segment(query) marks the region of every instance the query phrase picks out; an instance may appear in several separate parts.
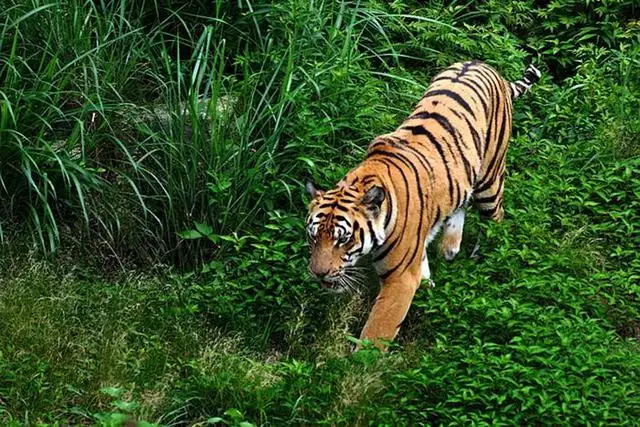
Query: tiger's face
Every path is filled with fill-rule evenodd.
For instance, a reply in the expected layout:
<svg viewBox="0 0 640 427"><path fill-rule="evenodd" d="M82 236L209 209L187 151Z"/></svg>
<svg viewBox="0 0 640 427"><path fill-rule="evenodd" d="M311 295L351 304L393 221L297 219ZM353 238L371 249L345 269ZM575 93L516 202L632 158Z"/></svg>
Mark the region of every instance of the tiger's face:
<svg viewBox="0 0 640 427"><path fill-rule="evenodd" d="M311 257L309 267L310 272L319 280L322 287L340 292L352 287L362 272L355 266L359 259L384 242L385 236L381 209L386 193L381 186L374 186L364 191L358 187L342 185L326 192L318 190L311 183L307 183L306 189L312 197L306 224L307 237L311 248Z"/></svg>

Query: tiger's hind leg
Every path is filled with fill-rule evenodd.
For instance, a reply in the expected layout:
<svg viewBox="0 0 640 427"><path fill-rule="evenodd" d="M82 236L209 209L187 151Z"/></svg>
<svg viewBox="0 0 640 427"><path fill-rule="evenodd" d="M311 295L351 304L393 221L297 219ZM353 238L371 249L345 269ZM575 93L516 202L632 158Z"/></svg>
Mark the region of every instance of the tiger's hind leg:
<svg viewBox="0 0 640 427"><path fill-rule="evenodd" d="M458 253L459 252L462 239L465 215L465 208L458 208L445 222L443 236L440 242L440 250L444 258L449 261L453 260Z"/></svg>

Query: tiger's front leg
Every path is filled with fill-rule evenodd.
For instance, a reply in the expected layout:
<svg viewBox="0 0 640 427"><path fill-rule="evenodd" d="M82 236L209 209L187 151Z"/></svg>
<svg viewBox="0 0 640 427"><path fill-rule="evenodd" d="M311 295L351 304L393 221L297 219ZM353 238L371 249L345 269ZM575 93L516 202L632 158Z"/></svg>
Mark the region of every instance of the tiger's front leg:
<svg viewBox="0 0 640 427"><path fill-rule="evenodd" d="M418 267L417 271L406 271L401 275L383 280L380 292L371 311L367 321L361 333L361 339L366 339L373 342L379 349L383 349L387 346L380 340L387 341L392 341L397 334L403 321L406 316L416 291L420 284L420 271Z"/></svg>

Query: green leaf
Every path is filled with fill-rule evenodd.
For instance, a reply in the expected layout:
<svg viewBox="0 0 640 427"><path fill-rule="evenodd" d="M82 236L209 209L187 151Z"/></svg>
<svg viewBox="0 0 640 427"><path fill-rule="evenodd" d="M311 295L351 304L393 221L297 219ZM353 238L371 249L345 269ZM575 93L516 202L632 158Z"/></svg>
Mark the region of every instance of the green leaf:
<svg viewBox="0 0 640 427"><path fill-rule="evenodd" d="M238 409L234 408L231 408L226 411L225 411L224 415L226 415L235 420L235 421L239 421L243 418L243 414Z"/></svg>
<svg viewBox="0 0 640 427"><path fill-rule="evenodd" d="M114 398L118 398L123 394L124 390L123 388L119 387L104 387L100 389L101 392L109 396Z"/></svg>
<svg viewBox="0 0 640 427"><path fill-rule="evenodd" d="M206 236L213 233L213 229L210 225L202 223L194 222L195 226L198 232L202 233L201 234Z"/></svg>
<svg viewBox="0 0 640 427"><path fill-rule="evenodd" d="M189 240L198 239L204 237L199 231L195 230L185 230L187 231L179 232L178 234L182 239Z"/></svg>
<svg viewBox="0 0 640 427"><path fill-rule="evenodd" d="M119 401L115 401L111 404L119 409L120 409L126 412L132 412L138 408L140 406L138 402L132 401L123 401L117 400Z"/></svg>

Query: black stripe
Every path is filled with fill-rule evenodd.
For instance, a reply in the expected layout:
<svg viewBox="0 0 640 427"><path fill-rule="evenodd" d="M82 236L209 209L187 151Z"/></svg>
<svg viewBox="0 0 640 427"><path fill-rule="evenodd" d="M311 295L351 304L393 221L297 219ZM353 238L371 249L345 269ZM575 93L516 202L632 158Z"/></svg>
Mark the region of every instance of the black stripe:
<svg viewBox="0 0 640 427"><path fill-rule="evenodd" d="M466 207L466 206L468 202L469 194L468 195L467 190L465 190L463 199L462 206Z"/></svg>
<svg viewBox="0 0 640 427"><path fill-rule="evenodd" d="M494 155L490 164L488 170L491 170L494 163L497 158L500 154L501 148L503 144L503 140L505 131L506 111L506 104L503 109L501 122L496 115L496 125L499 129L495 143Z"/></svg>
<svg viewBox="0 0 640 427"><path fill-rule="evenodd" d="M480 92L481 92L481 98L485 100L490 97L490 95L488 89L481 84L472 76L468 76L468 78L462 81L460 81L473 86Z"/></svg>
<svg viewBox="0 0 640 427"><path fill-rule="evenodd" d="M480 75L476 74L469 77L469 81L474 83L481 90L484 95L485 101L490 101L492 98L492 86Z"/></svg>
<svg viewBox="0 0 640 427"><path fill-rule="evenodd" d="M359 233L360 237L360 245L356 248L350 251L346 252L346 256L352 257L353 255L362 253L364 249L364 240L363 242L364 232L362 228Z"/></svg>
<svg viewBox="0 0 640 427"><path fill-rule="evenodd" d="M446 76L439 76L441 75L437 76L433 79L431 80L431 84L433 84L439 81L446 80L452 80L455 78ZM446 72L450 70L448 70L443 71Z"/></svg>
<svg viewBox="0 0 640 427"><path fill-rule="evenodd" d="M499 92L501 92L499 89L499 82L500 76L491 72L489 68L484 67L482 68L476 68L472 70L477 73L476 76L477 79L485 83L489 89L490 98L492 98ZM494 99L491 101L495 101Z"/></svg>
<svg viewBox="0 0 640 427"><path fill-rule="evenodd" d="M454 110L450 109L454 114L460 118L464 119L468 127L473 139L475 148L476 148L476 153L478 157L480 157L481 147L481 140L480 136L478 132L471 122L469 121L467 117L460 114Z"/></svg>
<svg viewBox="0 0 640 427"><path fill-rule="evenodd" d="M368 220L367 223L367 225L369 229L370 238L372 239L373 247L374 248L378 246L378 241L375 235L375 233L373 229L373 226L370 220Z"/></svg>
<svg viewBox="0 0 640 427"><path fill-rule="evenodd" d="M506 155L506 150L501 153L503 144L505 126L504 126L506 118L506 105L503 111L503 118L502 125L500 131L499 137L496 141L496 147L492 158L486 170L484 171L485 175L481 181L481 185L485 180L486 174L491 173L492 177L495 178L497 172L493 170L499 157L503 159Z"/></svg>
<svg viewBox="0 0 640 427"><path fill-rule="evenodd" d="M440 144L432 134L422 125L416 126L405 126L401 128L405 130L409 130L415 135L425 135L436 148L440 156L447 174L447 176L449 187L449 191L450 203L454 202L453 201L453 197L452 188L453 182L448 164L445 157L444 153Z"/></svg>
<svg viewBox="0 0 640 427"><path fill-rule="evenodd" d="M491 102L491 106L490 111L487 117L487 123L488 135L486 139L484 148L485 152L488 146L487 141L491 140L490 139L491 123L495 115L496 111L496 106L499 102L498 96L499 92L500 92L494 77L492 74L487 74L486 70L482 69L474 69L476 72L475 77L477 82L483 82L487 86L488 92L488 98Z"/></svg>
<svg viewBox="0 0 640 427"><path fill-rule="evenodd" d="M489 73L487 69L481 69L479 68L474 70L478 72L478 78L485 80L491 88L493 93L491 95L492 107L492 113L488 120L487 133L483 153L483 157L485 157L491 142L491 136L494 124L497 126L498 117L497 116L497 109L496 107L500 102L499 96L500 92L497 80L495 75Z"/></svg>
<svg viewBox="0 0 640 427"><path fill-rule="evenodd" d="M497 193L491 196L480 198L478 198L474 199L474 203L482 204L495 202L495 201L497 197Z"/></svg>
<svg viewBox="0 0 640 427"><path fill-rule="evenodd" d="M345 217L341 215L335 215L334 218L338 221L343 221L347 223L347 226L351 227L351 222Z"/></svg>
<svg viewBox="0 0 640 427"><path fill-rule="evenodd" d="M390 222L391 216L392 216L393 204L392 200L388 192L385 198L387 202L387 211L385 215L384 226L384 227L385 232Z"/></svg>
<svg viewBox="0 0 640 427"><path fill-rule="evenodd" d="M485 191L491 187L495 181L497 172L490 176L486 175L483 178L478 184L479 185L475 190L475 194L479 194Z"/></svg>
<svg viewBox="0 0 640 427"><path fill-rule="evenodd" d="M493 92L495 91L495 87L493 83L493 77L484 73L482 68L475 68L470 71L474 71L476 73L471 77L476 81L478 85L481 85L485 87L487 92L487 97L492 100Z"/></svg>
<svg viewBox="0 0 640 427"><path fill-rule="evenodd" d="M399 263L398 263L393 267L381 274L380 273L380 278L385 279L395 272L396 271L404 264L406 259L409 252L407 251ZM417 251L418 247L414 247L414 255L412 255L412 259L408 262L405 268L405 271L409 264L410 265L413 260L415 256L415 252Z"/></svg>
<svg viewBox="0 0 640 427"><path fill-rule="evenodd" d="M394 145L399 149L406 151L409 151L416 156L423 167L432 178L434 173L432 167L427 157L418 150L410 145L407 140L399 137L393 136L406 145Z"/></svg>
<svg viewBox="0 0 640 427"><path fill-rule="evenodd" d="M483 152L483 164L486 156L490 146L492 145L492 137L491 139L492 132L495 132L494 128L498 126L498 107L500 102L499 95L496 94L495 98L493 102L493 110L490 118L487 124L488 125L487 129L487 135ZM485 169L485 173L487 172Z"/></svg>
<svg viewBox="0 0 640 427"><path fill-rule="evenodd" d="M442 215L441 212L440 208L438 205L437 207L435 220L432 225L432 226L437 224L440 220Z"/></svg>
<svg viewBox="0 0 640 427"><path fill-rule="evenodd" d="M494 206L493 208L484 210L479 210L479 215L480 213L481 218L487 219L492 217L498 209L498 206Z"/></svg>
<svg viewBox="0 0 640 427"><path fill-rule="evenodd" d="M405 255L400 262L393 267L381 274L380 275L380 279L385 279L398 270L399 268L404 262L408 253L409 252L405 252Z"/></svg>
<svg viewBox="0 0 640 427"><path fill-rule="evenodd" d="M385 232L386 236L391 236L395 230L397 224L395 222L391 231L387 233L387 228L390 222L391 217L393 212L393 201L391 195L387 191L387 197L385 198L388 205L387 209L387 213L385 217ZM392 181L392 177L391 170L389 165L382 163L385 165L387 172L387 176L390 181Z"/></svg>
<svg viewBox="0 0 640 427"><path fill-rule="evenodd" d="M432 119L434 120L453 137L455 137L454 133L455 130L448 118L439 113L426 111L422 111L415 114L409 117L408 120L417 119L425 119L423 120Z"/></svg>
<svg viewBox="0 0 640 427"><path fill-rule="evenodd" d="M492 79L496 81L504 80L500 74L498 74L496 70L491 67L486 65L487 64L483 64L483 66L475 68L474 69L474 70L480 71L484 73L490 77Z"/></svg>
<svg viewBox="0 0 640 427"><path fill-rule="evenodd" d="M486 95L484 96L473 86L470 83L474 81L471 81L468 82L464 80L460 80L455 83L461 84L469 88L474 93L481 104L486 117L488 114L488 107L484 99Z"/></svg>
<svg viewBox="0 0 640 427"><path fill-rule="evenodd" d="M375 256L373 259L374 262L377 262L385 258L388 254L395 246L399 240L400 240L401 236L398 236L394 241L387 245L383 251Z"/></svg>
<svg viewBox="0 0 640 427"><path fill-rule="evenodd" d="M368 146L368 150L370 151L374 149L379 147L383 147L389 145L388 141L384 140L379 140L374 142ZM365 184L363 180L363 184Z"/></svg>
<svg viewBox="0 0 640 427"><path fill-rule="evenodd" d="M385 200L387 204L387 212L385 216L385 221L384 225L385 235L390 221L393 211L393 201L391 196L389 192L386 192ZM390 167L387 165L385 165L387 170L387 176L390 181L392 180ZM390 233L386 235L390 236L393 232L393 229ZM394 231L395 229L395 223L394 225Z"/></svg>
<svg viewBox="0 0 640 427"><path fill-rule="evenodd" d="M495 182L498 178L498 188L497 192L499 192L500 187L504 184L504 173L500 173L501 166L500 168L499 164L494 170L491 176L487 182L481 185L481 188L478 189L478 194L483 192L490 188Z"/></svg>
<svg viewBox="0 0 640 427"><path fill-rule="evenodd" d="M492 124L492 120L487 121L487 133L485 138L485 142L482 154L482 162L484 166L485 157L486 155L491 142Z"/></svg>
<svg viewBox="0 0 640 427"><path fill-rule="evenodd" d="M507 124L507 108L508 106L505 101L505 103L503 103L503 109L502 120L500 128L500 130L497 142L498 142L498 147L502 147L502 145L508 140L508 136L509 135L505 135Z"/></svg>
<svg viewBox="0 0 640 427"><path fill-rule="evenodd" d="M393 137L384 135L382 136L378 136L377 139L381 139L380 140L389 142L393 144L395 141L391 138Z"/></svg>
<svg viewBox="0 0 640 427"><path fill-rule="evenodd" d="M420 112L411 116L410 119L418 118L423 119L432 119L438 122L439 125L451 136L456 147L459 155L463 163L466 173L467 182L471 185L473 185L472 172L471 164L469 162L462 149L461 144L468 150L469 148L465 141L451 123L448 118L439 113L425 112ZM457 163L455 156L453 160Z"/></svg>
<svg viewBox="0 0 640 427"><path fill-rule="evenodd" d="M457 75L458 80L459 79L463 77L472 65L476 65L475 64L473 61L468 61L464 63L463 64Z"/></svg>
<svg viewBox="0 0 640 427"><path fill-rule="evenodd" d="M402 162L406 166L413 170L418 195L419 205L419 212L418 229L416 234L418 242L414 247L413 252L407 264L407 266L412 264L418 252L418 248L420 245L420 241L422 234L424 207L423 194L422 187L420 183L420 175L416 167L409 159L398 153L393 153L380 151L378 152L370 153L370 155L376 155L389 156ZM392 272L397 270L404 262L406 258L406 254L401 261L395 267L391 269ZM407 201L407 206L404 208L409 211L408 198ZM407 191L410 189L407 185ZM383 277L388 277L388 275Z"/></svg>
<svg viewBox="0 0 640 427"><path fill-rule="evenodd" d="M450 90L446 89L439 89L435 90L429 91L423 96L423 99L428 97L437 96L445 96L455 101L459 104L466 110L469 112L474 119L476 118L474 113L470 105L458 94Z"/></svg>
<svg viewBox="0 0 640 427"><path fill-rule="evenodd" d="M365 186L369 184L371 182L375 181L375 175L368 175L364 177L362 181L363 186Z"/></svg>
<svg viewBox="0 0 640 427"><path fill-rule="evenodd" d="M410 160L398 153L394 153L379 151L378 152L370 153L370 155L374 155L388 156L398 160L408 167L413 170L418 195L418 199L420 204L419 209L419 213L420 217L418 223L417 239L419 240L421 236L421 232L423 225L422 219L424 212L424 205L422 187L420 183L420 176L418 171L415 166ZM410 265L414 260L417 253L417 246L414 246L414 250L407 265ZM406 258L406 254L401 261L395 267L391 269L391 272L396 271L404 262ZM409 197L407 197L407 206L404 208L407 212L409 209ZM409 188L407 184L407 196L409 195ZM391 162L394 166L398 167L392 160ZM387 276L380 276L384 278L388 276L388 273ZM404 232L404 226L403 228L403 234ZM405 219L406 222L407 217Z"/></svg>
<svg viewBox="0 0 640 427"><path fill-rule="evenodd" d="M377 262L385 258L391 249L396 245L399 240L404 234L408 220L408 214L409 209L405 209L405 215L404 222L402 225L402 229L394 241L388 245L382 253L378 254L374 257L374 262ZM400 173L407 189L408 189L408 181L404 172L397 164L388 159L384 159L372 158L371 161L377 161L385 165L390 173L389 163L395 167ZM409 193L407 190L406 195L406 205L409 206ZM394 224L394 228L390 235L394 234L397 224Z"/></svg>
<svg viewBox="0 0 640 427"><path fill-rule="evenodd" d="M385 279L390 275L397 270L398 267L397 266L393 268L392 268L381 274L378 276L382 279Z"/></svg>

